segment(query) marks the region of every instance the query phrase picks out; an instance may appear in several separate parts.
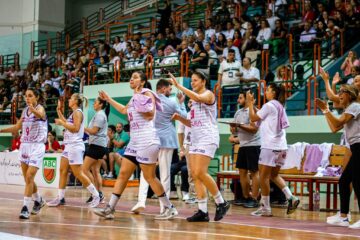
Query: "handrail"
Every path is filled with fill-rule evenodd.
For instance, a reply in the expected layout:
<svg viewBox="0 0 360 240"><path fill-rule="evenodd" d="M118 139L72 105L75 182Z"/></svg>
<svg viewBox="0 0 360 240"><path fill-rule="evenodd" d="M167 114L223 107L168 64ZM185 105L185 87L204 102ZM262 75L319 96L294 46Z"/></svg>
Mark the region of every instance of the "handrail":
<svg viewBox="0 0 360 240"><path fill-rule="evenodd" d="M146 59L145 60L144 65L145 63L145 73L147 77L147 79L152 79L153 75L152 72L153 74L153 60L154 60L152 55L148 55Z"/></svg>
<svg viewBox="0 0 360 240"><path fill-rule="evenodd" d="M17 101L15 98L12 102L11 109L11 124L16 124L16 115L18 104L17 106Z"/></svg>
<svg viewBox="0 0 360 240"><path fill-rule="evenodd" d="M0 66L7 66L5 67L12 65L18 65L19 63L19 55L20 57L19 53L16 53L14 54L0 55Z"/></svg>
<svg viewBox="0 0 360 240"><path fill-rule="evenodd" d="M261 54L262 60L261 72L261 76L265 76L268 72L269 64L269 51L267 50L262 50Z"/></svg>
<svg viewBox="0 0 360 240"><path fill-rule="evenodd" d="M186 51L182 52L180 59L180 76L184 77L188 77L189 63L189 55ZM185 64L184 62L185 59Z"/></svg>
<svg viewBox="0 0 360 240"><path fill-rule="evenodd" d="M263 91L265 94L266 88L266 82L265 80L261 80L259 81L258 92L258 108L260 109L262 104L261 103L261 93L262 91L261 90L263 86ZM263 98L263 104L267 103L266 102L266 98L264 96Z"/></svg>
<svg viewBox="0 0 360 240"><path fill-rule="evenodd" d="M320 72L321 62L321 48L319 44L317 43L315 44L314 45L314 53L313 53L314 55L313 70L314 75L316 75Z"/></svg>
<svg viewBox="0 0 360 240"><path fill-rule="evenodd" d="M114 67L114 83L120 82L120 60L116 60L113 67Z"/></svg>
<svg viewBox="0 0 360 240"><path fill-rule="evenodd" d="M313 76L309 77L307 85L308 89L308 94L307 105L308 115L312 114L311 113L311 82L314 81L314 90L313 88L314 96L314 115L316 115L317 111L317 109L316 111L317 105L315 100L317 97L317 81L316 76Z"/></svg>
<svg viewBox="0 0 360 240"><path fill-rule="evenodd" d="M91 73L92 67L94 64L91 60L90 63L88 65L88 72L87 85L90 85Z"/></svg>

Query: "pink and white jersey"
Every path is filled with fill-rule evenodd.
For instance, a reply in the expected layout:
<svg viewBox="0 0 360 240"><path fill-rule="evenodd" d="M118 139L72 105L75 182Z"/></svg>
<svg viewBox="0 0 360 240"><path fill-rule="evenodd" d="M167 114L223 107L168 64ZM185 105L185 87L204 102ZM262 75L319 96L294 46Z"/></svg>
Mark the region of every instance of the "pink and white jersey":
<svg viewBox="0 0 360 240"><path fill-rule="evenodd" d="M78 143L83 142L84 130L84 117L83 113L81 109L74 110L76 111L80 111L83 117L82 116L82 120L80 128L78 132L74 133L73 133L66 129L64 133L64 144ZM67 122L71 125L75 124L74 123L73 116L74 112L68 117Z"/></svg>
<svg viewBox="0 0 360 240"><path fill-rule="evenodd" d="M133 99L131 99L128 105L128 109L127 110L128 114L128 118L130 126L130 141L126 148L140 150L148 147L155 144L160 145L160 140L157 134L155 127L155 117L150 121L144 118L141 113L137 112L133 104Z"/></svg>
<svg viewBox="0 0 360 240"><path fill-rule="evenodd" d="M193 101L192 106L190 113L191 125L191 145L198 146L208 145L213 144L219 147L219 132L217 124L216 115L217 115L216 102L214 104L210 105Z"/></svg>
<svg viewBox="0 0 360 240"><path fill-rule="evenodd" d="M47 120L45 120L38 118L32 113L29 114L28 107L26 107L23 112L22 115L22 129L21 142L24 143L46 143L47 139L48 125ZM39 105L34 109L36 109L41 105Z"/></svg>

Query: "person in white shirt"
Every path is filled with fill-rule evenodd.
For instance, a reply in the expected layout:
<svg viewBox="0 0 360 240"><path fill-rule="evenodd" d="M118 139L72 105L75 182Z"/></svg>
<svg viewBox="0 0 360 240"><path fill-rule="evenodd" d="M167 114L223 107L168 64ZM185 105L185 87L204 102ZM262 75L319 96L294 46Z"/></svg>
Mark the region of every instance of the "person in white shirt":
<svg viewBox="0 0 360 240"><path fill-rule="evenodd" d="M228 58L221 63L218 72L218 85L220 85L222 89L222 117L228 117L233 116L236 110L237 103L233 100L238 94L240 90L240 75L241 63L235 60L235 52L233 49L229 49Z"/></svg>
<svg viewBox="0 0 360 240"><path fill-rule="evenodd" d="M259 31L256 39L259 44L262 44L267 43L268 40L270 40L272 32L268 22L267 20L261 20L261 27L260 31Z"/></svg>
<svg viewBox="0 0 360 240"><path fill-rule="evenodd" d="M233 27L232 22L228 21L230 22L227 22L226 26L226 30L222 32L228 40L230 37L232 40L234 35L234 31Z"/></svg>
<svg viewBox="0 0 360 240"><path fill-rule="evenodd" d="M255 67L251 66L251 59L247 57L245 57L242 62L243 64L242 68L241 69L241 74L240 81L243 82L258 82L260 79L260 71Z"/></svg>
<svg viewBox="0 0 360 240"><path fill-rule="evenodd" d="M206 41L210 41L211 36L216 34L214 33L216 33L214 28L213 27L213 23L211 18L207 18L209 19L206 19L205 24L206 29L205 32L205 37Z"/></svg>
<svg viewBox="0 0 360 240"><path fill-rule="evenodd" d="M312 53L313 43L314 43L313 40L315 40L316 36L316 30L312 28L310 23L309 22L305 22L304 25L304 31L301 33L300 38L300 49L302 49L302 51L300 53L300 58L303 57L304 51L310 51L310 48Z"/></svg>
<svg viewBox="0 0 360 240"><path fill-rule="evenodd" d="M227 46L228 47L224 48L223 53L223 58L224 60L227 59L229 49L233 49L235 52L235 60L241 62L241 58L239 50L239 48L233 45L233 40L232 38L228 38L227 41Z"/></svg>
<svg viewBox="0 0 360 240"><path fill-rule="evenodd" d="M209 56L209 65L216 64L217 64L218 60L217 61L218 57L218 56L216 52L215 51L211 49L211 46L209 42L206 42L204 45L204 47L207 52Z"/></svg>
<svg viewBox="0 0 360 240"><path fill-rule="evenodd" d="M113 49L117 50L116 51L116 52L120 52L121 50L121 46L122 48L121 44L120 39L117 35L114 39Z"/></svg>
<svg viewBox="0 0 360 240"><path fill-rule="evenodd" d="M275 14L274 16L272 10L268 9L266 11L266 20L267 20L272 31L276 30L275 29L275 24L276 20L279 20L279 16L278 18Z"/></svg>
<svg viewBox="0 0 360 240"><path fill-rule="evenodd" d="M284 106L286 95L285 97L286 92L284 88L272 82L266 89L266 98L268 101L259 111L255 112L254 107L254 95L248 91L246 95L246 101L249 107L249 117L252 122L260 122L261 150L259 160L260 183L261 191L261 203L259 209L251 213L254 216L264 216L268 217L272 216L272 213L270 205L270 180L276 184L284 193L288 201L287 215L293 213L296 209L300 202L298 198L292 195L291 191L282 178L278 173L286 158L287 150L286 132L285 129L289 127L289 123Z"/></svg>

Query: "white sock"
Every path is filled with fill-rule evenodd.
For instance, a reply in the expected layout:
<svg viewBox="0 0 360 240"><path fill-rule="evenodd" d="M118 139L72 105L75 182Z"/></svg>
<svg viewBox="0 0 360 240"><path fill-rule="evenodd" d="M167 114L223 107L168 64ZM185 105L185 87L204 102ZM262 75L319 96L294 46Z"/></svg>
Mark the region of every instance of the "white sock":
<svg viewBox="0 0 360 240"><path fill-rule="evenodd" d="M287 186L283 188L282 191L285 195L288 200L292 197L292 194L289 188L289 186L288 188Z"/></svg>
<svg viewBox="0 0 360 240"><path fill-rule="evenodd" d="M32 198L30 197L24 197L23 204L23 205L27 207L28 211L29 210L31 202L32 202Z"/></svg>
<svg viewBox="0 0 360 240"><path fill-rule="evenodd" d="M91 193L93 197L99 197L99 193L96 189L94 185L91 183L87 188L90 193Z"/></svg>
<svg viewBox="0 0 360 240"><path fill-rule="evenodd" d="M64 198L65 194L65 189L58 189L58 196L60 199L60 200Z"/></svg>
<svg viewBox="0 0 360 240"><path fill-rule="evenodd" d="M171 208L173 206L170 201L168 197L167 197L165 193L163 194L162 195L158 197L160 202L162 203L162 207L163 206L166 208Z"/></svg>
<svg viewBox="0 0 360 240"><path fill-rule="evenodd" d="M261 198L261 202L264 206L266 209L270 209L271 208L270 205L270 196L263 196L262 194Z"/></svg>
<svg viewBox="0 0 360 240"><path fill-rule="evenodd" d="M33 193L32 196L34 200L35 201L40 202L41 201L41 197L39 193L37 192L35 193Z"/></svg>
<svg viewBox="0 0 360 240"><path fill-rule="evenodd" d="M219 190L218 192L214 197L215 203L218 205L224 203L224 200Z"/></svg>
<svg viewBox="0 0 360 240"><path fill-rule="evenodd" d="M115 207L117 204L120 198L121 197L114 194L112 194L110 199L109 204L112 209L115 209Z"/></svg>
<svg viewBox="0 0 360 240"><path fill-rule="evenodd" d="M209 212L208 211L207 204L207 198L203 199L198 199L198 206L199 210L200 210L205 213Z"/></svg>

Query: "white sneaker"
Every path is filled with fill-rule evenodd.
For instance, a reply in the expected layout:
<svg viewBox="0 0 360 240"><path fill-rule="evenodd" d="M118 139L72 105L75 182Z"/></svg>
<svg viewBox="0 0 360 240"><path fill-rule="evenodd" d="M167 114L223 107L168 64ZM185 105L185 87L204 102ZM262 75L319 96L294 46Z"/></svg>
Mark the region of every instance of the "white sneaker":
<svg viewBox="0 0 360 240"><path fill-rule="evenodd" d="M272 213L271 208L265 208L262 204L257 210L251 213L252 216L256 216L271 217L272 215Z"/></svg>
<svg viewBox="0 0 360 240"><path fill-rule="evenodd" d="M360 220L358 221L353 224L349 226L349 228L354 229L360 229Z"/></svg>
<svg viewBox="0 0 360 240"><path fill-rule="evenodd" d="M164 209L166 210L161 214L155 217L155 220L166 220L171 219L178 215L178 212L174 206L173 206L169 208Z"/></svg>
<svg viewBox="0 0 360 240"><path fill-rule="evenodd" d="M46 203L47 205L47 206L51 207L55 207L61 205L65 205L65 201L64 197L63 199L58 198L60 197L58 195L56 198L51 201Z"/></svg>
<svg viewBox="0 0 360 240"><path fill-rule="evenodd" d="M339 215L338 216L334 215L336 216L333 216L333 218L327 219L327 224L339 226L349 227L349 221L347 217L345 218L344 218Z"/></svg>
<svg viewBox="0 0 360 240"><path fill-rule="evenodd" d="M182 197L183 195L182 201L185 201L189 199L190 197L188 192L182 192Z"/></svg>
<svg viewBox="0 0 360 240"><path fill-rule="evenodd" d="M97 207L100 203L100 199L101 200L99 196L93 196L93 200L90 202L88 206L90 207L88 208L93 208Z"/></svg>
<svg viewBox="0 0 360 240"><path fill-rule="evenodd" d="M102 178L107 178L109 176L105 173L103 173Z"/></svg>
<svg viewBox="0 0 360 240"><path fill-rule="evenodd" d="M178 196L176 191L171 191L170 194L170 198L168 199L178 199Z"/></svg>
<svg viewBox="0 0 360 240"><path fill-rule="evenodd" d="M112 179L114 178L113 173L111 172L109 172L107 176L107 178Z"/></svg>
<svg viewBox="0 0 360 240"><path fill-rule="evenodd" d="M184 202L187 204L194 204L198 202L198 200L194 197L190 198Z"/></svg>
<svg viewBox="0 0 360 240"><path fill-rule="evenodd" d="M112 209L108 204L105 208L97 209L96 208L93 212L97 215L106 219L114 219L114 215L115 211L116 210Z"/></svg>
<svg viewBox="0 0 360 240"><path fill-rule="evenodd" d="M138 202L131 210L131 212L135 213L136 214L140 214L143 210L144 212L145 206L145 204L143 203Z"/></svg>
<svg viewBox="0 0 360 240"><path fill-rule="evenodd" d="M340 212L339 210L336 214L336 215L331 216L327 218L328 222L330 219L330 221L339 217L340 217ZM347 217L350 223L352 221L351 217L351 213L350 211L347 215Z"/></svg>

